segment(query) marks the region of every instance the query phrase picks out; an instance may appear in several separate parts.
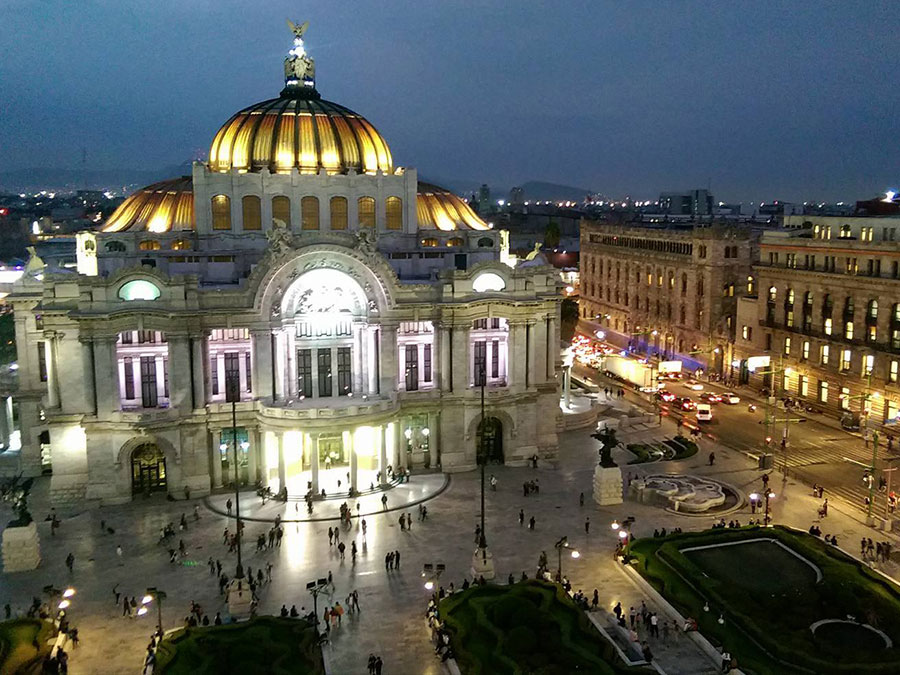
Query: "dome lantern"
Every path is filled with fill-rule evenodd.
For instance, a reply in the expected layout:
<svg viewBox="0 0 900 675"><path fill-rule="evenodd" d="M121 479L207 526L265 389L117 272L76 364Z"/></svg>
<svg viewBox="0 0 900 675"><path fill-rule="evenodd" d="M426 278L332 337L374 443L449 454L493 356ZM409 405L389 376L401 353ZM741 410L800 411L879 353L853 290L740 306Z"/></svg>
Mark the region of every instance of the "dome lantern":
<svg viewBox="0 0 900 675"><path fill-rule="evenodd" d="M306 53L304 44L303 37L309 26L308 21L298 25L288 19L287 23L293 34L293 47L285 58L284 63L285 89L281 92L281 97L319 99L320 97L315 87L315 61Z"/></svg>

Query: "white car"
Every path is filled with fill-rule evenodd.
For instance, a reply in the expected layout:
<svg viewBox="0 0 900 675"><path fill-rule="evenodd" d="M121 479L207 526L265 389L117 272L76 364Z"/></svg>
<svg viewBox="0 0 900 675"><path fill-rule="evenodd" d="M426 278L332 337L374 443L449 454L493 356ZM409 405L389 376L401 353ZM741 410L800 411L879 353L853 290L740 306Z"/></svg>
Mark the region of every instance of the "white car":
<svg viewBox="0 0 900 675"><path fill-rule="evenodd" d="M693 391L702 391L704 387L701 383L695 380L689 380L684 383L685 387Z"/></svg>
<svg viewBox="0 0 900 675"><path fill-rule="evenodd" d="M727 404L734 405L739 404L741 399L734 393L729 392L722 395L722 402Z"/></svg>
<svg viewBox="0 0 900 675"><path fill-rule="evenodd" d="M698 403L696 407L696 417L698 422L708 422L712 420L712 410L710 404L706 403Z"/></svg>

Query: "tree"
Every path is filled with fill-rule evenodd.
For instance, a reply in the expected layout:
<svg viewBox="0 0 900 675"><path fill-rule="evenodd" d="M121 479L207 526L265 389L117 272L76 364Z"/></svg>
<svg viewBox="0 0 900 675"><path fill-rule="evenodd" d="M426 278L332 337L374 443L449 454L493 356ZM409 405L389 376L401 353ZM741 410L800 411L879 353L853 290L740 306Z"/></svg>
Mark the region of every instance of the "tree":
<svg viewBox="0 0 900 675"><path fill-rule="evenodd" d="M550 248L554 248L558 247L560 240L560 229L558 224L554 220L550 220L547 224L545 229L544 242L545 247Z"/></svg>
<svg viewBox="0 0 900 675"><path fill-rule="evenodd" d="M577 302L572 298L564 298L561 305L561 339L566 342L570 341L574 335L576 325L579 318L579 311Z"/></svg>

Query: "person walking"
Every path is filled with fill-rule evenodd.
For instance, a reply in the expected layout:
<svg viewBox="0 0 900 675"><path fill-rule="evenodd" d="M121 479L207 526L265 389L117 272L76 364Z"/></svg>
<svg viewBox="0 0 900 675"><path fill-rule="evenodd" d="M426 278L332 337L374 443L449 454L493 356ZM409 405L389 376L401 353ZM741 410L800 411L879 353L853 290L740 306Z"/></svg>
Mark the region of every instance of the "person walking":
<svg viewBox="0 0 900 675"><path fill-rule="evenodd" d="M658 617L656 611L650 614L649 622L650 620L650 635L653 637L659 637Z"/></svg>
<svg viewBox="0 0 900 675"><path fill-rule="evenodd" d="M67 567L70 574L74 573L73 572L74 563L75 559L74 555L70 552L67 556L65 560L66 567Z"/></svg>
<svg viewBox="0 0 900 675"><path fill-rule="evenodd" d="M584 524L585 533L589 535L590 523L590 517L587 517Z"/></svg>
<svg viewBox="0 0 900 675"><path fill-rule="evenodd" d="M338 548L341 560L344 560L345 556L345 549L346 547L343 541L338 544Z"/></svg>
<svg viewBox="0 0 900 675"><path fill-rule="evenodd" d="M365 519L361 519L361 528L363 536L363 538L365 538L367 530L367 524Z"/></svg>
<svg viewBox="0 0 900 675"><path fill-rule="evenodd" d="M121 565L121 561L123 556L123 549L121 545L117 545L116 549L116 553Z"/></svg>
<svg viewBox="0 0 900 675"><path fill-rule="evenodd" d="M631 606L629 611L630 625L631 629L635 629L636 620L637 614L635 607Z"/></svg>
<svg viewBox="0 0 900 675"><path fill-rule="evenodd" d="M709 455L708 460L708 464L709 466L713 466L715 462L716 456L715 457L715 452L710 452Z"/></svg>
<svg viewBox="0 0 900 675"><path fill-rule="evenodd" d="M387 505L388 499L386 494L385 494L381 496L381 501L383 508L383 510L387 511Z"/></svg>
<svg viewBox="0 0 900 675"><path fill-rule="evenodd" d="M355 541L351 541L351 557L352 561L355 565L356 562L357 554L357 545Z"/></svg>
<svg viewBox="0 0 900 675"><path fill-rule="evenodd" d="M584 505L585 499L584 492L581 492L579 498L579 503L580 507L583 507Z"/></svg>
<svg viewBox="0 0 900 675"><path fill-rule="evenodd" d="M400 567L400 553L397 549L394 553L394 567L397 569L401 568Z"/></svg>
<svg viewBox="0 0 900 675"><path fill-rule="evenodd" d="M232 505L232 501L230 498L226 501L226 505L227 515L231 516L232 509L233 503Z"/></svg>
<svg viewBox="0 0 900 675"><path fill-rule="evenodd" d="M534 516L531 516L529 520L529 530L534 530L536 521Z"/></svg>
<svg viewBox="0 0 900 675"><path fill-rule="evenodd" d="M525 517L524 510L520 508L518 519L520 527L524 524Z"/></svg>
<svg viewBox="0 0 900 675"><path fill-rule="evenodd" d="M333 543L333 537L334 535L332 527L329 527L328 530L329 545L330 547Z"/></svg>

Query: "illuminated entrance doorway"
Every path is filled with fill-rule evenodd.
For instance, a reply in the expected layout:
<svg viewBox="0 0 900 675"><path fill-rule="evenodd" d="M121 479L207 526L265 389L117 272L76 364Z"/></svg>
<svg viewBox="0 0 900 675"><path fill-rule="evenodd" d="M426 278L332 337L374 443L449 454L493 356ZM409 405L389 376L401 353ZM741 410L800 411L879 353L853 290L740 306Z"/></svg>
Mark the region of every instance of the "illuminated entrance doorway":
<svg viewBox="0 0 900 675"><path fill-rule="evenodd" d="M155 443L146 443L137 447L132 453L131 459L132 473L132 494L149 494L153 492L165 491L167 483L166 462L164 454Z"/></svg>
<svg viewBox="0 0 900 675"><path fill-rule="evenodd" d="M349 457L345 454L342 434L332 436L320 436L318 441L319 463L321 469L327 471L345 466L349 467Z"/></svg>
<svg viewBox="0 0 900 675"><path fill-rule="evenodd" d="M476 451L484 453L485 463L503 464L504 460L503 451L503 429L501 421L494 417L487 417L479 424Z"/></svg>

